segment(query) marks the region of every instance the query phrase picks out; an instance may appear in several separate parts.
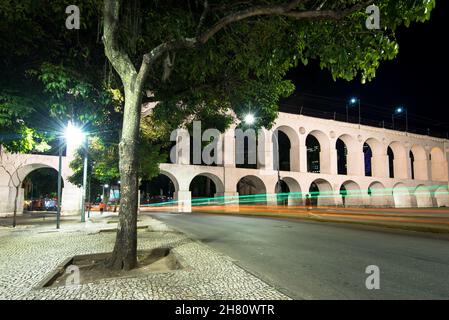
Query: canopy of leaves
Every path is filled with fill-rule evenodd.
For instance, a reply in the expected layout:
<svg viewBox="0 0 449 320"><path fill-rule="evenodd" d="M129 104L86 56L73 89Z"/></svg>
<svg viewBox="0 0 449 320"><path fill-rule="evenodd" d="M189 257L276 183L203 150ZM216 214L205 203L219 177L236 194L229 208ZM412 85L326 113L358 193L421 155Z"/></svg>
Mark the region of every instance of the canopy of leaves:
<svg viewBox="0 0 449 320"><path fill-rule="evenodd" d="M341 20L327 19L312 19L296 20L290 17L274 16L258 16L229 25L213 37L208 43L193 50L183 50L171 53L154 66L146 86L160 102L153 115L154 120L176 127L187 119L200 120L215 128L222 130L231 122L230 111L235 112L240 118L250 111L256 114L260 126L270 127L277 115L277 105L280 98L290 95L295 89L290 82L284 80L286 72L299 63L306 64L312 59L319 60L322 68L330 71L334 77L349 80L357 78L364 82L373 79L381 62L395 58L400 48L394 36L398 26L428 20L436 0L380 0L376 2L381 11L381 30L368 30L365 23L368 16L363 8ZM205 1L183 1L169 0L148 2L132 0L123 2L121 32L122 46L131 56L136 66L140 66L142 55L162 43L174 40L193 37L207 30L223 17L231 13L258 5L287 4L287 0L241 1L227 1L209 0L206 11L204 5ZM298 6L297 11L316 10L327 10L342 11L364 1L357 0L310 1L304 0ZM165 58L169 58L173 64L168 77Z"/></svg>
<svg viewBox="0 0 449 320"><path fill-rule="evenodd" d="M170 131L181 124L189 125L192 120L203 120L203 128L212 127L223 130L233 121L233 112L240 118L250 111L257 116L258 126L270 127L277 116L277 104L280 98L290 95L295 89L292 84L284 79L286 71L300 63L307 64L310 59L319 59L322 68L330 71L335 78L371 80L382 61L392 59L398 54L399 46L394 35L399 26L429 19L436 0L380 0L376 2L381 12L381 30L367 30L365 26L366 12L360 10L341 20L325 19L310 19L298 20L283 16L257 16L230 25L218 33L207 43L194 49L171 52L152 67L146 86L157 106L147 123L151 124L153 138L167 140ZM77 122L93 133L102 137L104 145L118 140L122 113L122 87L106 59L100 35L103 0L81 0L76 2L81 10L81 30L66 30L65 25L67 2L62 0L20 1L0 1L0 142L13 151L28 151L41 141L55 136L64 123L69 120ZM161 0L151 1L123 0L120 25L120 40L122 48L129 53L132 61L138 68L144 55L163 42L193 37L207 30L223 17L231 13L258 5L285 4L287 0L222 1L209 0L206 11L203 0ZM345 10L362 0L345 0L319 1L306 0L299 2L297 10ZM168 57L171 63L163 63Z"/></svg>

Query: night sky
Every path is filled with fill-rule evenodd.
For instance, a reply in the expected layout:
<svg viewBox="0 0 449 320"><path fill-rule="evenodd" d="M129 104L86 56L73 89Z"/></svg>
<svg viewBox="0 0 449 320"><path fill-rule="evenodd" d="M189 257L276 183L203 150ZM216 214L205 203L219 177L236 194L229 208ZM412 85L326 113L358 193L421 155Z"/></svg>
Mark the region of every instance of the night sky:
<svg viewBox="0 0 449 320"><path fill-rule="evenodd" d="M449 74L449 48L447 44L449 37L448 31L449 17L449 0L438 0L437 7L433 12L431 20L425 23L415 23L408 28L404 27L400 28L398 35L398 40L400 47L399 55L395 60L383 62L378 70L376 79L364 85L358 79L351 82L343 80L333 81L329 71L320 70L318 63L314 62L305 67L300 67L289 72L288 77L295 83L297 90L293 96L282 102L289 105L280 108L283 111L293 112L301 106L308 108L324 110L330 113L337 112L345 117L346 109L346 101L352 96L360 97L362 104L362 117L366 119L385 120L386 127L392 125L391 115L395 106L403 105L408 108L409 118L409 125L412 130L423 130L431 127L431 135L438 133L445 136L449 129L449 114L447 96L449 90L447 78ZM404 120L400 118L395 120L398 128ZM357 117L356 110L349 114Z"/></svg>

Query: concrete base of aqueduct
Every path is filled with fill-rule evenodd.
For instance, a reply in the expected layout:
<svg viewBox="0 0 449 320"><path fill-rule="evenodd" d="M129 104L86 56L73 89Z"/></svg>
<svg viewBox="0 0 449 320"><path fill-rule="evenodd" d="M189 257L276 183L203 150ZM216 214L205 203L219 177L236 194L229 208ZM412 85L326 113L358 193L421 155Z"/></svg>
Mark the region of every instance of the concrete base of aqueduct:
<svg viewBox="0 0 449 320"><path fill-rule="evenodd" d="M304 205L304 201L310 187L314 183L319 189L318 206L376 207L387 207L398 208L413 207L417 208L442 207L449 207L448 184L436 184L428 181L407 180L399 182L394 179L374 179L370 177L338 176L323 174L288 172L280 172L281 178L288 186L291 193L288 197L288 206L295 206ZM206 200L210 203L229 205L234 207L239 205L239 194L237 190L237 184L243 178L253 182L254 187L250 187L251 191L243 194L265 195L265 202L258 202L270 205L277 205L276 186L278 182L277 171L262 171L258 169L245 169L233 168L177 165L173 164L161 164L161 173L169 177L174 184L176 189L174 195L178 212L192 212L192 199L189 187L191 181L198 176L205 176L211 179L216 187L216 200L212 199ZM345 186L347 193L345 197L340 194L341 186ZM199 204L208 202L200 200Z"/></svg>

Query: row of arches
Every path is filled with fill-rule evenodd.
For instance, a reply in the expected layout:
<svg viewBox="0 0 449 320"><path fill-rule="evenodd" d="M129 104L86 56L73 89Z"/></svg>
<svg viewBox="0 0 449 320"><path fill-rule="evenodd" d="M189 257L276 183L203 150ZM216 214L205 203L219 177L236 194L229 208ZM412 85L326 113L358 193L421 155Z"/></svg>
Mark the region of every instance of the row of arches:
<svg viewBox="0 0 449 320"><path fill-rule="evenodd" d="M224 185L220 178L212 174L199 174L192 179L189 185L193 204L218 203L222 204L228 202L244 205L251 204L273 204L289 206L302 205L306 196L310 196L313 204L320 206L339 206L358 207L362 206L383 207L437 207L449 206L449 191L446 185L434 187L422 185L408 187L402 183L398 183L392 188L387 188L380 181L375 181L370 184L367 190L363 190L357 182L350 180L344 182L338 187L332 185L329 181L320 178L313 181L303 189L298 181L291 177L284 177L275 186L272 191L260 177L253 175L245 176L238 180L235 190L239 197L223 198ZM175 190L177 182L172 180L174 176L168 179ZM197 198L202 201L197 202Z"/></svg>
<svg viewBox="0 0 449 320"><path fill-rule="evenodd" d="M427 152L423 145L415 144L408 148L402 142L394 141L387 145L374 138L369 138L364 141L347 134L340 135L331 145L331 140L323 131L315 130L308 134L305 140L305 149L307 153L305 160L307 164L306 168L308 173L319 173L360 176L402 179L444 181L448 181L448 172L447 163L443 150L438 147L434 147ZM283 171L300 171L298 161L300 157L300 143L298 134L291 127L281 126L274 131L272 140L273 150L274 168ZM335 152L335 157L331 154Z"/></svg>

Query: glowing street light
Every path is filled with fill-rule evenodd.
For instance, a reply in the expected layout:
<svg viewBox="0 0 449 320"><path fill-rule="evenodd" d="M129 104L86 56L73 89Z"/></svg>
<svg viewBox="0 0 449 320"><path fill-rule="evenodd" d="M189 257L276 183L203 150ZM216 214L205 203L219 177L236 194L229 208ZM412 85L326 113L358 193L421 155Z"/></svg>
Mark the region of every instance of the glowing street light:
<svg viewBox="0 0 449 320"><path fill-rule="evenodd" d="M61 208L62 188L62 184L61 182L62 178L61 174L62 170L62 159L63 147L65 143L66 145L69 140L73 147L78 147L85 142L86 151L84 159L83 174L83 190L81 208L81 221L85 223L85 208L87 177L87 134L80 128L76 126L70 121L65 129L64 127L63 133L60 137L61 141L59 149L58 186L57 216L57 229L61 228L60 227Z"/></svg>
<svg viewBox="0 0 449 320"><path fill-rule="evenodd" d="M358 121L359 127L360 129L361 121L361 101L360 99L356 97L352 97L349 101L349 104L346 105L346 112L347 122L349 122L349 117L348 110L349 106L354 106L358 105Z"/></svg>
<svg viewBox="0 0 449 320"><path fill-rule="evenodd" d="M244 121L247 125L251 125L255 123L256 120L253 114L247 114L244 119Z"/></svg>
<svg viewBox="0 0 449 320"><path fill-rule="evenodd" d="M396 107L393 114L392 115L393 131L394 129L394 120L395 116L399 116L404 113L405 113L406 125L406 133L408 133L408 112L407 108L402 106L397 106L399 107Z"/></svg>
<svg viewBox="0 0 449 320"><path fill-rule="evenodd" d="M64 131L64 137L66 141L70 141L73 146L75 147L79 147L85 140L86 135L81 128L80 128L76 126L71 122L70 121Z"/></svg>

